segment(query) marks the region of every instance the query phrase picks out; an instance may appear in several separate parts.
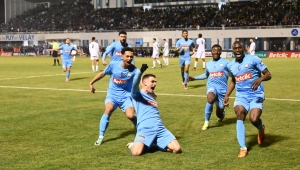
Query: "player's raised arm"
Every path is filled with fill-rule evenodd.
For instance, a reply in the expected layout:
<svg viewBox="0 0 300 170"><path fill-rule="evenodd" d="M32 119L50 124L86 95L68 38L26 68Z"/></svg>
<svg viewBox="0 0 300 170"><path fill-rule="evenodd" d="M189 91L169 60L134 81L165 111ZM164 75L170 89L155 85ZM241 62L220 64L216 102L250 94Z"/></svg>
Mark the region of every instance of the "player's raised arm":
<svg viewBox="0 0 300 170"><path fill-rule="evenodd" d="M138 93L140 89L139 88L139 84L141 80L141 77L144 71L148 68L147 64L142 64L142 66L140 70L138 69L136 69L136 73L133 79L132 92L131 90L132 96L133 97L134 97L136 93L137 94Z"/></svg>

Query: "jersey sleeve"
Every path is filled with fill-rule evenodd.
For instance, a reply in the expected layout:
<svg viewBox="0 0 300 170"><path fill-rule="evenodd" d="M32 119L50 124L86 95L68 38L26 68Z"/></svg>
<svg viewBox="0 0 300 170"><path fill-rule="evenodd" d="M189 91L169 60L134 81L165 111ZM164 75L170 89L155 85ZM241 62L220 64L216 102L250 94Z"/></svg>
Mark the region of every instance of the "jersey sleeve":
<svg viewBox="0 0 300 170"><path fill-rule="evenodd" d="M136 98L137 100L140 95L141 97L139 86L139 84L141 80L141 76L142 74L140 70L139 69L135 69L134 77L133 80L131 94L132 98L136 100Z"/></svg>
<svg viewBox="0 0 300 170"><path fill-rule="evenodd" d="M253 58L253 63L257 69L259 69L262 73L263 70L267 68L267 67L262 61L259 57L255 56Z"/></svg>
<svg viewBox="0 0 300 170"><path fill-rule="evenodd" d="M179 48L180 46L180 41L179 39L176 43L176 48Z"/></svg>
<svg viewBox="0 0 300 170"><path fill-rule="evenodd" d="M107 64L109 65L104 69L104 74L107 75L112 75L113 65L114 64L109 63L111 64Z"/></svg>
<svg viewBox="0 0 300 170"><path fill-rule="evenodd" d="M114 48L114 43L112 43L112 44L108 46L102 56L102 61L105 61L107 54L111 54Z"/></svg>

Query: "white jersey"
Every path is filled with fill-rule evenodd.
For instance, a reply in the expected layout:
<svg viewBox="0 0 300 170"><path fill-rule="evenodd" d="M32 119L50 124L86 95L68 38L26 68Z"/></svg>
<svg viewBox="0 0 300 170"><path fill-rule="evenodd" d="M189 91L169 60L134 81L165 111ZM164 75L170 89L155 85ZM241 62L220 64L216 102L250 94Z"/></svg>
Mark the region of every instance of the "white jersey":
<svg viewBox="0 0 300 170"><path fill-rule="evenodd" d="M97 42L91 42L89 45L89 50L91 58L92 57L98 57L99 59L99 46Z"/></svg>
<svg viewBox="0 0 300 170"><path fill-rule="evenodd" d="M250 55L255 55L255 51L256 45L253 41L250 45Z"/></svg>
<svg viewBox="0 0 300 170"><path fill-rule="evenodd" d="M198 38L196 41L196 42L198 46L197 52L198 51L205 51L205 39L203 38Z"/></svg>
<svg viewBox="0 0 300 170"><path fill-rule="evenodd" d="M154 42L153 45L153 49L152 58L159 58L159 44L156 42Z"/></svg>
<svg viewBox="0 0 300 170"><path fill-rule="evenodd" d="M166 42L164 43L163 56L168 56L169 54L169 44Z"/></svg>

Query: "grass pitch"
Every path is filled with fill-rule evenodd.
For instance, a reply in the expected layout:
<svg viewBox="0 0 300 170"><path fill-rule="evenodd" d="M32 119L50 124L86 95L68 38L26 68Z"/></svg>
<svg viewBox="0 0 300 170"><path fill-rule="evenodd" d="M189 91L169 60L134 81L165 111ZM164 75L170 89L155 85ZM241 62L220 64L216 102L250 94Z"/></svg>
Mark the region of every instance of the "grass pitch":
<svg viewBox="0 0 300 170"><path fill-rule="evenodd" d="M89 58L77 57L72 69L70 81L65 83L65 75L60 66L52 66L53 62L52 57L0 57L0 94L1 98L0 121L0 170L21 169L92 169L140 169L144 170L159 169L263 169L300 169L299 147L300 143L299 130L300 111L299 75L299 59L262 59L272 74L272 80L264 82L266 95L262 119L266 127L266 141L261 147L257 143L257 131L247 118L245 122L246 128L246 137L249 154L246 158L241 159L237 158L239 147L236 137L236 121L232 106L226 109L226 117L223 122L218 123L215 114L212 115L209 129L205 131L201 130L204 120L204 109L206 101L206 80L190 82L188 91L184 90L181 82L178 62L178 58L171 58L169 67L149 69L145 72L156 74L158 80L156 89L158 104L164 124L177 138L183 150L182 154L177 155L160 152L148 153L139 157L132 157L125 145L134 139L135 132L132 124L118 108L113 114L102 145L94 146L99 130L99 120L104 110L104 101L108 84L108 76L95 84L98 93L94 94L89 92L89 82L96 74L91 71L91 64ZM139 69L143 62L152 67L152 58L136 58L136 65ZM204 72L200 69L196 71L190 71L190 75L196 76ZM229 102L233 105L234 97ZM105 69L101 65L100 70Z"/></svg>

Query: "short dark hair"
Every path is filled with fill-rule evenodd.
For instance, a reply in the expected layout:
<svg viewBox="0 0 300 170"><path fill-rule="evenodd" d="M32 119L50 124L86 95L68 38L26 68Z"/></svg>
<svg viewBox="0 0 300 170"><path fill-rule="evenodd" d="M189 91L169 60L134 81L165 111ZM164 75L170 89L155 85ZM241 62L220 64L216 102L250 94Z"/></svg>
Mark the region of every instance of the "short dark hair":
<svg viewBox="0 0 300 170"><path fill-rule="evenodd" d="M244 50L244 48L243 45L244 44L239 41L235 41L232 45L233 46L236 44L240 44Z"/></svg>
<svg viewBox="0 0 300 170"><path fill-rule="evenodd" d="M187 32L187 33L189 32L185 29L181 31L183 32L181 33Z"/></svg>
<svg viewBox="0 0 300 170"><path fill-rule="evenodd" d="M120 30L119 35L123 34L127 35L126 31L121 31Z"/></svg>
<svg viewBox="0 0 300 170"><path fill-rule="evenodd" d="M121 52L122 55L125 54L126 51L130 51L133 52L133 48L128 47L124 47Z"/></svg>
<svg viewBox="0 0 300 170"><path fill-rule="evenodd" d="M142 78L142 80L146 79L150 77L152 77L156 78L157 77L153 74L145 74Z"/></svg>
<svg viewBox="0 0 300 170"><path fill-rule="evenodd" d="M156 38L153 38L153 40L156 40Z"/></svg>
<svg viewBox="0 0 300 170"><path fill-rule="evenodd" d="M218 44L214 44L211 48L213 49L215 47L219 47L222 52L222 47Z"/></svg>
<svg viewBox="0 0 300 170"><path fill-rule="evenodd" d="M197 35L199 36L197 37L202 38L202 34L201 33Z"/></svg>
<svg viewBox="0 0 300 170"><path fill-rule="evenodd" d="M95 40L95 37L92 37L92 40Z"/></svg>
<svg viewBox="0 0 300 170"><path fill-rule="evenodd" d="M165 41L166 41L166 39L162 39Z"/></svg>

